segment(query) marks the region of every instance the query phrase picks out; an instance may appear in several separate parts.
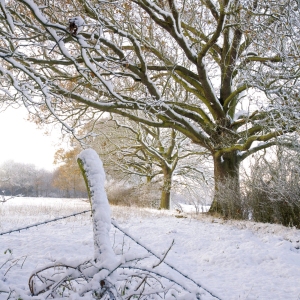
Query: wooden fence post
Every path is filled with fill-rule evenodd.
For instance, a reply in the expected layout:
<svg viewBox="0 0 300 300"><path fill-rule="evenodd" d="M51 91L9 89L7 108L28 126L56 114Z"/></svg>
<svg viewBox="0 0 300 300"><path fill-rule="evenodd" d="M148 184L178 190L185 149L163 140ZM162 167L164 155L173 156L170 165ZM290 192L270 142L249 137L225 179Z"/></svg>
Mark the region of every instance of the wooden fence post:
<svg viewBox="0 0 300 300"><path fill-rule="evenodd" d="M105 174L102 162L96 152L92 149L86 149L79 154L77 160L84 179L86 184L92 212L94 241L94 257L95 261L104 263L108 262L108 268L110 264L116 260L116 256L111 246L109 234L111 223L110 208L104 187L105 179Z"/></svg>

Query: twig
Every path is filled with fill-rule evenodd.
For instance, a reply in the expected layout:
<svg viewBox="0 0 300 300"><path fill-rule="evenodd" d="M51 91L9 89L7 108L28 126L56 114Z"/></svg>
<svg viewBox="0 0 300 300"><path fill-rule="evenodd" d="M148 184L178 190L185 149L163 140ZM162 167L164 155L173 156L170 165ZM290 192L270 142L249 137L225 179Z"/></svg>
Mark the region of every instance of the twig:
<svg viewBox="0 0 300 300"><path fill-rule="evenodd" d="M145 267L132 266L120 265L119 268L123 269L136 270L143 271L149 274L152 274L162 278L164 278L173 283L174 283L182 288L182 289L191 294L191 291L190 291L180 283L174 279L167 277L167 275L162 274L158 272L154 272L154 271ZM155 279L157 280L156 277Z"/></svg>
<svg viewBox="0 0 300 300"><path fill-rule="evenodd" d="M27 258L27 257L26 255L21 266L21 270L22 269L25 262Z"/></svg>
<svg viewBox="0 0 300 300"><path fill-rule="evenodd" d="M7 270L4 274L4 276L8 273L10 269L17 265L19 261L20 261L22 257L21 257L17 259L16 259L13 261L11 262L13 263ZM21 269L23 265L27 257L26 255L25 258L25 259L24 259L22 264L21 267Z"/></svg>
<svg viewBox="0 0 300 300"><path fill-rule="evenodd" d="M168 253L171 249L174 244L174 238L170 246L160 261L155 265L153 265L153 269L160 265L164 260L166 257Z"/></svg>
<svg viewBox="0 0 300 300"><path fill-rule="evenodd" d="M0 266L0 269L5 266L6 262L7 264L8 262L13 260L13 258L9 259Z"/></svg>
<svg viewBox="0 0 300 300"><path fill-rule="evenodd" d="M49 56L51 53L54 49L65 36L64 34L58 41L55 41L55 44L51 50L50 49Z"/></svg>

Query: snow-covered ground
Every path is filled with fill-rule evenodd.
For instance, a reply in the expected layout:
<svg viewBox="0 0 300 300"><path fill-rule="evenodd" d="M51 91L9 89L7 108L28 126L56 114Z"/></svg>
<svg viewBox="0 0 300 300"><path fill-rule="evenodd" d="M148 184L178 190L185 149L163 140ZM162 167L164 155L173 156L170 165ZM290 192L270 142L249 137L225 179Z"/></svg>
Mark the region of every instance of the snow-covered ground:
<svg viewBox="0 0 300 300"><path fill-rule="evenodd" d="M280 300L300 300L300 231L293 228L288 228L278 225L265 224L242 221L225 221L200 214L199 216L187 214L179 219L177 211L168 212L145 209L118 207L112 207L112 215L121 227L159 254L168 249L174 238L175 243L169 252L165 260L175 266L223 300L245 299ZM0 236L0 295L0 300L7 299L8 294L1 292L10 289L23 289L29 296L28 280L31 273L37 268L62 259L75 260L89 259L93 257L93 235L90 214L86 214L43 225L26 230ZM0 234L9 230L57 217L89 209L89 204L81 200L34 198L17 198L0 205ZM111 231L111 242L116 251L132 252L137 251L133 241L127 240L121 242L115 237L119 232L112 226Z"/></svg>

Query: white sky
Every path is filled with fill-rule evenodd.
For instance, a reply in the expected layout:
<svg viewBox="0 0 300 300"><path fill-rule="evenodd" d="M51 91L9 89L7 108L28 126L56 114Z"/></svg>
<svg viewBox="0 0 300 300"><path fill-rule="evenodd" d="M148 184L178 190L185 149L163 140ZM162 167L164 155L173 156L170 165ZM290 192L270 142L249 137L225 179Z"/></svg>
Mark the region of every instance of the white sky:
<svg viewBox="0 0 300 300"><path fill-rule="evenodd" d="M53 129L50 135L45 135L43 129L38 129L35 124L26 120L28 114L26 108L22 107L17 109L10 108L5 111L0 111L0 164L7 160L13 160L16 162L35 164L38 168L43 168L51 171L54 168L53 163L55 151L62 147L60 137L60 129Z"/></svg>

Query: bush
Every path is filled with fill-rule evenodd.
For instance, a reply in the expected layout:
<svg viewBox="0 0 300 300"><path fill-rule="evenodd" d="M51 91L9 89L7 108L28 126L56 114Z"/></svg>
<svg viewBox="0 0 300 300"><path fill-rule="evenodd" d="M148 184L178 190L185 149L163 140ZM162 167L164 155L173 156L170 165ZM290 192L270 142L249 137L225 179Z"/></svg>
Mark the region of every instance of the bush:
<svg viewBox="0 0 300 300"><path fill-rule="evenodd" d="M278 151L275 159L269 161L264 158L256 162L251 169L251 175L243 182L244 192L244 197L246 205L245 210L246 214L253 220L258 222L277 223L287 226L294 226L300 229L300 177L299 173L300 169L299 159L299 155L293 155L289 152Z"/></svg>
<svg viewBox="0 0 300 300"><path fill-rule="evenodd" d="M132 206L143 207L158 208L160 199L159 200L160 193L159 186L151 183L147 184L143 184L135 186L130 186L120 182L116 183L115 181L111 181L107 183L106 188L108 199L110 204L113 205Z"/></svg>

